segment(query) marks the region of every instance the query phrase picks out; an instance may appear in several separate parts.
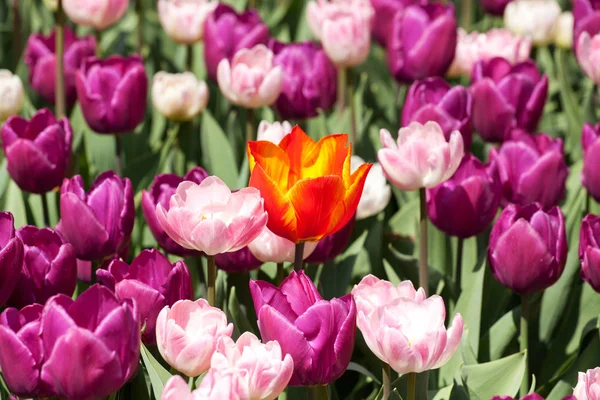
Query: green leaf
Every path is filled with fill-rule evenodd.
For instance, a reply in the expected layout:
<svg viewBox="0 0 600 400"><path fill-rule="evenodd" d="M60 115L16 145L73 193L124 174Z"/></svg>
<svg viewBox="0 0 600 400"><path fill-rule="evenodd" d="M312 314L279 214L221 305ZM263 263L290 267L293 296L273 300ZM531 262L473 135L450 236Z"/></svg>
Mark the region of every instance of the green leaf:
<svg viewBox="0 0 600 400"><path fill-rule="evenodd" d="M172 376L153 356L147 348L142 343L141 348L141 354L144 365L148 373L154 395L156 399L160 399L165 385L168 380Z"/></svg>
<svg viewBox="0 0 600 400"><path fill-rule="evenodd" d="M497 395L504 395L514 397L517 393L524 375L527 357L525 351L498 360L486 363L466 366L462 367L462 376L469 393L473 400L488 400Z"/></svg>
<svg viewBox="0 0 600 400"><path fill-rule="evenodd" d="M240 307L238 299L236 295L236 290L235 286L232 286L230 292L228 306L228 311L231 316L234 325L241 333L246 332L252 332L254 331L252 327L244 310Z"/></svg>
<svg viewBox="0 0 600 400"><path fill-rule="evenodd" d="M238 167L235 158L234 152L224 132L208 110L204 110L202 121L201 137L202 153L206 169L212 174L217 176L223 180L230 188L235 189L238 182Z"/></svg>
<svg viewBox="0 0 600 400"><path fill-rule="evenodd" d="M381 385L381 383L379 379L371 372L366 368L354 362L350 362L347 369L348 370L357 372L373 380L377 385Z"/></svg>
<svg viewBox="0 0 600 400"><path fill-rule="evenodd" d="M517 306L505 314L499 319L494 324L481 340L482 351L487 350L489 355L489 360L494 360L500 358L510 343L516 336L519 330L518 323L520 316L520 306Z"/></svg>

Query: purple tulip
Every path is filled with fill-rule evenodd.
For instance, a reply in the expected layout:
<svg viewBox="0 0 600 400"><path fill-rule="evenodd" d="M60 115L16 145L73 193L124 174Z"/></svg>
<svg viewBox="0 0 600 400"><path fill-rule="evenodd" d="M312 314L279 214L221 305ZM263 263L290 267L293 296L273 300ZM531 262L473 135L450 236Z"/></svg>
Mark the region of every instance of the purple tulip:
<svg viewBox="0 0 600 400"><path fill-rule="evenodd" d="M573 0L573 6L574 28L573 43L575 44L574 49L576 52L579 37L582 32L588 32L592 38L596 33L600 33L600 0Z"/></svg>
<svg viewBox="0 0 600 400"><path fill-rule="evenodd" d="M99 285L94 285L80 295L75 301L65 295L57 295L48 300L43 310L41 320L42 339L44 352L44 364L41 370L41 378L58 397L72 399L88 399L105 397L123 386L137 371L140 353L140 327L133 302L129 300L119 301L115 294L108 289Z"/></svg>
<svg viewBox="0 0 600 400"><path fill-rule="evenodd" d="M544 398L540 395L536 393L530 393L520 398L519 400L544 400ZM516 399L510 396L495 396L490 400L516 400ZM570 396L563 397L562 400L578 400L572 395L568 395Z"/></svg>
<svg viewBox="0 0 600 400"><path fill-rule="evenodd" d="M116 253L127 244L133 228L135 213L132 187L129 179L119 177L112 171L108 171L101 174L94 182L88 193L85 193L83 179L78 175L70 179L65 179L61 188L60 205L61 219L57 225L57 229L75 249L77 258L88 261L99 260Z"/></svg>
<svg viewBox="0 0 600 400"><path fill-rule="evenodd" d="M581 264L581 276L584 281L590 284L595 291L600 292L600 217L592 214L588 214L584 218L581 224L579 246L579 257Z"/></svg>
<svg viewBox="0 0 600 400"><path fill-rule="evenodd" d="M304 261L308 263L324 263L333 260L345 250L351 238L355 223L355 216L338 231L331 235L325 237L319 241L315 249Z"/></svg>
<svg viewBox="0 0 600 400"><path fill-rule="evenodd" d="M454 12L454 6L450 4L431 3L422 5L412 5L397 13L393 18L391 34L388 41L387 53L388 67L397 81L404 83L433 76L441 76L446 73L454 57L457 40L457 27Z"/></svg>
<svg viewBox="0 0 600 400"><path fill-rule="evenodd" d="M76 73L76 85L78 97L85 120L92 130L98 133L105 133L114 134L131 132L144 120L148 87L148 81L142 58L135 56L128 57L112 56L106 59L88 58Z"/></svg>
<svg viewBox="0 0 600 400"><path fill-rule="evenodd" d="M263 263L252 254L247 246L234 252L230 252L218 254L215 257L215 262L217 267L229 273L244 273L259 268Z"/></svg>
<svg viewBox="0 0 600 400"><path fill-rule="evenodd" d="M326 110L332 106L336 99L337 77L336 68L319 45L311 41L287 44L271 39L268 46L275 53L274 65L280 65L283 70L283 83L281 93L276 101L275 106L282 119L304 119L314 117L318 115L319 110Z"/></svg>
<svg viewBox="0 0 600 400"><path fill-rule="evenodd" d="M239 15L231 6L223 4L219 4L215 10L210 14L205 23L204 30L204 54L208 75L211 79L216 80L217 66L222 59L226 59L231 62L236 52L241 49L247 48L251 48L259 44L267 44L269 37L269 32L267 27L262 21L257 11L253 9L247 11Z"/></svg>
<svg viewBox="0 0 600 400"><path fill-rule="evenodd" d="M567 247L564 218L560 209L555 206L546 212L538 202L524 206L511 204L504 209L495 223L490 234L488 257L492 272L496 279L504 286L520 294L529 294L546 289L557 281L564 270L567 253Z"/></svg>
<svg viewBox="0 0 600 400"><path fill-rule="evenodd" d="M51 297L58 294L72 295L75 289L77 278L77 268L75 251L71 245L65 241L59 233L49 228L40 229L34 226L24 226L17 231L16 235L22 242L24 246L24 252L23 265L19 281L9 301L12 306L19 308L35 303L43 304Z"/></svg>
<svg viewBox="0 0 600 400"><path fill-rule="evenodd" d="M263 342L278 340L284 354L290 354L294 361L294 371L289 386L327 385L340 377L348 367L354 346L356 331L356 307L353 297L349 294L341 298L334 298L329 301L323 300L312 281L301 271L297 273L293 271L281 284L279 288L263 281L250 281L250 288Z"/></svg>
<svg viewBox="0 0 600 400"><path fill-rule="evenodd" d="M502 16L506 7L512 0L480 0L481 4L485 11L490 14L498 16Z"/></svg>
<svg viewBox="0 0 600 400"><path fill-rule="evenodd" d="M531 135L521 130L513 130L510 135L511 140L504 142L499 150L494 148L490 154L490 160L495 160L498 171L498 175L502 186L503 201L523 205L539 201L543 207L547 208L557 205L564 196L565 192L565 185L568 174L568 168L565 161L563 143L561 139L554 139L545 134Z"/></svg>
<svg viewBox="0 0 600 400"><path fill-rule="evenodd" d="M473 98L472 118L474 127L483 139L490 142L500 142L505 141L512 128L521 128L529 132L535 131L542 114L548 91L548 79L546 75L541 75L535 63L531 60L513 65L503 58L494 58L488 61L481 61L475 64L473 71L471 91Z"/></svg>
<svg viewBox="0 0 600 400"><path fill-rule="evenodd" d="M143 329L142 340L145 344L156 344L155 328L156 320L159 313L165 306L172 306L177 300L192 300L192 283L187 266L181 261L171 264L167 258L155 249L142 251L133 261L130 266L120 260L113 260L107 270L97 269L98 281L115 292L121 300L128 299L133 300L136 305L138 318Z"/></svg>
<svg viewBox="0 0 600 400"><path fill-rule="evenodd" d="M23 262L23 257L24 251L22 241L15 235L14 220L13 215L9 212L0 212L0 307L5 304L13 292L19 280Z"/></svg>
<svg viewBox="0 0 600 400"><path fill-rule="evenodd" d="M21 117L17 116L10 117L2 127L1 135L3 148L7 159L7 168L10 175L20 188L25 191L38 194L45 193L60 185L69 168L72 143L72 132L70 124L67 118L63 118L57 121L51 111L47 109L42 109L35 113L33 117L28 121Z"/></svg>
<svg viewBox="0 0 600 400"><path fill-rule="evenodd" d="M484 164L471 154L467 152L456 172L450 179L435 187L427 190L427 202L428 214L433 224L444 233L462 238L468 238L482 233L494 219L501 199L501 188L496 175L495 166L491 164Z"/></svg>
<svg viewBox="0 0 600 400"><path fill-rule="evenodd" d="M168 212L169 208L169 201L171 196L175 194L177 186L184 181L191 181L198 184L202 182L208 175L206 171L199 167L193 167L183 178L173 174L161 174L156 176L148 191L143 190L142 193L141 207L147 224L159 246L167 252L173 254L183 257L193 255L198 255L199 253L182 247L173 241L162 228L158 222L156 214L156 208L157 204L161 204Z"/></svg>
<svg viewBox="0 0 600 400"><path fill-rule="evenodd" d="M41 317L43 305L34 304L21 309L7 308L0 316L0 366L4 380L12 393L24 398L48 398L53 396L52 389L41 380L41 371L44 360L44 350L41 337Z"/></svg>
<svg viewBox="0 0 600 400"><path fill-rule="evenodd" d="M29 81L31 85L43 99L52 104L55 102L55 85L56 65L55 42L56 32L54 28L48 36L40 34L33 34L29 37L25 51L24 60L29 70ZM96 46L95 39L91 36L86 36L79 39L72 30L65 26L64 31L64 78L66 102L68 107L72 106L77 98L75 83L75 74L84 59L94 56Z"/></svg>
<svg viewBox="0 0 600 400"><path fill-rule="evenodd" d="M600 123L594 125L587 123L583 127L581 140L583 151L583 169L581 177L583 186L587 189L588 193L597 201L600 201L600 139Z"/></svg>
<svg viewBox="0 0 600 400"><path fill-rule="evenodd" d="M448 141L452 132L458 130L462 135L465 149L469 149L472 141L472 128L471 119L472 99L467 89L462 86L451 87L445 80L439 77L432 77L420 81L416 81L411 85L405 100L402 112L402 125L407 126L414 121L424 124L428 121L434 121L438 123L444 132L445 137Z"/></svg>
<svg viewBox="0 0 600 400"><path fill-rule="evenodd" d="M392 23L395 15L406 7L411 5L420 4L426 4L426 1L422 0L370 0L372 6L375 12L372 30L373 38L384 47L386 47L388 39L392 30Z"/></svg>

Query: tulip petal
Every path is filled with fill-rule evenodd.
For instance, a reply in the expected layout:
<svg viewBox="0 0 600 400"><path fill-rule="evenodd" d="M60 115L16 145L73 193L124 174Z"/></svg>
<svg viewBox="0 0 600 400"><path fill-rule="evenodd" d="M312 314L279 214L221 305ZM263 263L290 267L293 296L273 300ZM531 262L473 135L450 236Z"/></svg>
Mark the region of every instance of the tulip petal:
<svg viewBox="0 0 600 400"><path fill-rule="evenodd" d="M0 343L2 343L0 350L0 369L7 384L11 389L12 392L22 397L37 397L39 386L39 379L40 375L39 368L30 351L17 337L17 335L6 327L0 325Z"/></svg>
<svg viewBox="0 0 600 400"><path fill-rule="evenodd" d="M453 356L457 349L460 343L462 337L463 331L463 327L464 323L461 314L457 313L454 317L452 324L447 331L447 339L445 348L441 357L435 364L431 369L436 369L442 366Z"/></svg>
<svg viewBox="0 0 600 400"><path fill-rule="evenodd" d="M288 188L288 177L290 173L290 161L287 153L278 146L268 141L252 141L248 143L247 148L250 170L252 172L257 164L262 168L264 172L274 184L276 184L281 193L286 193Z"/></svg>
<svg viewBox="0 0 600 400"><path fill-rule="evenodd" d="M333 134L320 139L310 153L306 153L303 158L302 179L316 178L328 175L339 175L339 171L344 171L345 160L350 158L351 152L351 147L347 145L348 139L348 134Z"/></svg>

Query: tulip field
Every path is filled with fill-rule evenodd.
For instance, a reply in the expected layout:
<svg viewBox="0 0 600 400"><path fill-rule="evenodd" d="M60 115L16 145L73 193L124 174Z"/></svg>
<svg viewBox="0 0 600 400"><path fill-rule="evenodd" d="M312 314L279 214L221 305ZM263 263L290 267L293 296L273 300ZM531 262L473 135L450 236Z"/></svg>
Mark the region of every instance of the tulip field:
<svg viewBox="0 0 600 400"><path fill-rule="evenodd" d="M0 400L274 400L600 400L600 0L5 0L0 7Z"/></svg>

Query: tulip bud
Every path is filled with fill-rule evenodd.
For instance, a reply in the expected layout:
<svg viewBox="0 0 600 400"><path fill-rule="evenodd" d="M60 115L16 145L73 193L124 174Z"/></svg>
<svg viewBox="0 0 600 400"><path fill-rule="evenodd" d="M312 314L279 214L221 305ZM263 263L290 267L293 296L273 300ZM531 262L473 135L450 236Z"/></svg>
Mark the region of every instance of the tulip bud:
<svg viewBox="0 0 600 400"><path fill-rule="evenodd" d="M187 72L175 74L170 74L162 71L155 74L152 87L152 100L155 108L168 119L176 121L187 121L191 120L207 107L209 94L208 87L204 81L198 81L195 77L193 73Z"/></svg>
<svg viewBox="0 0 600 400"><path fill-rule="evenodd" d="M188 376L195 377L207 371L210 366L210 360L216 348L217 342L221 336L231 336L233 329L233 324L227 324L227 317L222 311L215 307L211 307L206 300L200 299L194 302L189 300L179 300L171 307L167 306L159 313L156 324L156 332L157 346L162 356L169 365Z"/></svg>
<svg viewBox="0 0 600 400"><path fill-rule="evenodd" d="M447 140L450 139L451 133L457 130L461 133L465 149L469 149L472 141L472 127L471 120L472 98L466 88L459 86L452 87L443 79L439 77L435 77L413 82L409 89L402 110L402 125L406 126L413 122L425 123L429 121L437 122L442 129Z"/></svg>
<svg viewBox="0 0 600 400"><path fill-rule="evenodd" d="M587 32L582 32L578 39L576 57L581 68L590 80L591 79L596 84L600 84L600 33L592 36Z"/></svg>
<svg viewBox="0 0 600 400"><path fill-rule="evenodd" d="M75 301L64 295L57 295L48 300L42 312L41 323L42 338L44 353L44 364L41 370L42 380L59 398L80 399L103 398L116 391L135 375L138 369L140 350L140 325L135 313L135 305L129 299L122 302L108 289L99 285L94 285L78 296Z"/></svg>
<svg viewBox="0 0 600 400"><path fill-rule="evenodd" d="M374 21L372 25L372 32L374 39L378 42L385 48L389 39L392 28L392 23L394 16L408 6L421 3L421 0L369 0L374 10Z"/></svg>
<svg viewBox="0 0 600 400"><path fill-rule="evenodd" d="M84 61L81 67L76 73L76 88L83 115L89 127L98 133L127 133L132 131L143 121L145 114L148 81L142 59L137 56L126 57L112 56L106 59L89 58Z"/></svg>
<svg viewBox="0 0 600 400"><path fill-rule="evenodd" d="M566 179L568 175L568 168L566 164L562 139L553 139L544 133L533 136L521 130L513 130L510 136L511 140L507 141L499 149L492 149L489 159L495 161L502 190L504 202L526 205L538 201L543 207L547 208L557 205L564 196Z"/></svg>
<svg viewBox="0 0 600 400"><path fill-rule="evenodd" d="M189 1L167 0L158 0L158 14L161 25L169 37L178 43L187 44L192 44L201 41L204 35L204 25L207 18L214 10L219 5L218 1L210 0L193 0Z"/></svg>
<svg viewBox="0 0 600 400"><path fill-rule="evenodd" d="M265 46L261 44L249 49L242 49L235 54L231 63L224 58L219 64L217 74L218 85L223 95L233 104L248 108L259 108L273 104L281 92L283 75L281 67L273 64L273 53Z"/></svg>
<svg viewBox="0 0 600 400"><path fill-rule="evenodd" d="M56 64L57 60L55 50L56 28L49 35L33 34L28 39L24 57L24 61L29 70L29 82L34 89L43 99L51 104L55 104ZM64 60L63 65L66 103L69 108L77 101L77 95L75 83L75 73L85 59L95 55L96 43L92 36L79 37L66 25L64 31Z"/></svg>
<svg viewBox="0 0 600 400"><path fill-rule="evenodd" d="M497 178L494 164L484 164L468 152L463 159L455 174L448 180L433 188L427 190L427 203L428 215L435 226L448 235L466 238L482 233L494 219L501 199L501 188Z"/></svg>
<svg viewBox="0 0 600 400"><path fill-rule="evenodd" d="M593 0L573 0L573 8L574 26L573 33L574 43L577 44L581 33L588 32L590 36L594 36L595 34L600 33L600 3ZM577 46L574 47L577 53Z"/></svg>
<svg viewBox="0 0 600 400"><path fill-rule="evenodd" d="M250 281L250 288L262 338L266 341L276 340L280 344L283 354L290 354L294 362L294 371L289 386L327 385L340 377L348 367L354 346L356 330L356 307L351 294L328 301L322 299L313 283L303 271L297 272L293 271L281 284L279 288L263 281Z"/></svg>
<svg viewBox="0 0 600 400"><path fill-rule="evenodd" d="M556 0L516 0L509 3L506 7L504 13L504 26L513 33L519 36L530 37L535 45L542 46L552 42L554 35L556 25L561 12L560 6Z"/></svg>
<svg viewBox="0 0 600 400"><path fill-rule="evenodd" d="M543 290L555 283L560 277L565 267L567 251L564 217L560 209L555 206L546 212L538 202L524 206L512 204L505 208L493 226L490 236L488 251L488 258L493 275L502 285L520 294L529 294Z"/></svg>
<svg viewBox="0 0 600 400"><path fill-rule="evenodd" d="M493 15L500 16L504 14L506 6L513 0L481 0L480 2L486 12Z"/></svg>
<svg viewBox="0 0 600 400"><path fill-rule="evenodd" d="M230 273L244 273L259 268L263 263L255 257L249 249L249 245L235 251L215 255L215 263L218 268Z"/></svg>
<svg viewBox="0 0 600 400"><path fill-rule="evenodd" d="M19 77L8 70L4 69L0 69L0 92L2 93L2 97L0 101L0 122L4 121L9 117L20 113L24 102L24 91L22 83Z"/></svg>
<svg viewBox="0 0 600 400"><path fill-rule="evenodd" d="M600 155L600 128L600 124L593 125L586 122L582 130L581 142L583 150L583 168L581 176L582 183L589 193L596 201L600 201L600 170L597 166Z"/></svg>
<svg viewBox="0 0 600 400"><path fill-rule="evenodd" d="M412 5L397 13L394 17L390 37L387 43L387 54L388 68L397 81L403 83L428 77L445 75L454 58L457 41L457 28L453 4L429 3L424 5Z"/></svg>
<svg viewBox="0 0 600 400"><path fill-rule="evenodd" d="M61 219L57 225L57 229L74 248L78 259L86 260L99 260L116 253L127 243L133 228L135 213L133 193L130 180L126 178L121 178L112 171L108 171L101 174L94 182L88 193L85 193L83 179L78 175L70 179L65 179L61 188L60 205Z"/></svg>
<svg viewBox="0 0 600 400"><path fill-rule="evenodd" d="M291 125L288 121L278 122L269 123L268 121L262 120L258 126L257 139L259 141L268 141L277 145L278 145L285 136L291 133L292 129Z"/></svg>
<svg viewBox="0 0 600 400"><path fill-rule="evenodd" d="M416 190L423 187L428 188L434 187L450 178L459 166L464 153L463 138L457 130L452 133L448 142L441 128L436 122L431 121L422 125L415 121L406 127L399 130L397 141L394 141L389 131L382 129L380 133L383 149L378 151L378 159L388 180L394 185L402 190Z"/></svg>
<svg viewBox="0 0 600 400"><path fill-rule="evenodd" d="M305 119L317 116L319 112L329 109L334 103L336 98L337 78L336 68L319 45L311 41L296 43L282 43L271 39L268 46L274 53L274 65L281 66L283 73L282 90L274 106L282 118Z"/></svg>
<svg viewBox="0 0 600 400"><path fill-rule="evenodd" d="M51 111L47 109L41 109L29 121L17 116L10 117L3 126L1 132L2 144L7 160L7 168L11 177L23 191L39 194L45 193L60 185L67 172L70 162L72 142L72 132L70 124L67 118L63 118L57 121Z"/></svg>
<svg viewBox="0 0 600 400"><path fill-rule="evenodd" d="M295 262L295 244L287 239L276 235L265 226L259 235L248 245L248 249L255 258L263 262L272 262L276 263L291 262ZM303 257L305 259L312 254L316 247L318 242L305 242Z"/></svg>
<svg viewBox="0 0 600 400"><path fill-rule="evenodd" d="M572 12L568 11L560 14L559 18L557 19L555 28L554 37L554 41L557 46L562 48L568 50L572 49L573 45L573 41L574 19Z"/></svg>
<svg viewBox="0 0 600 400"><path fill-rule="evenodd" d="M600 368L597 368L592 369L588 369L585 373L581 372L578 373L578 381L573 394L576 400L598 400L600 397L599 395L600 391Z"/></svg>
<svg viewBox="0 0 600 400"><path fill-rule="evenodd" d="M59 233L49 228L38 229L34 226L24 226L16 232L17 237L21 240L24 246L24 259L20 279L9 301L13 306L20 308L35 303L43 304L51 297L57 294L72 295L75 289L77 278L75 251L71 245L65 241Z"/></svg>
<svg viewBox="0 0 600 400"><path fill-rule="evenodd" d="M118 21L124 16L128 8L129 0L62 0L62 5L65 13L75 24L100 30L104 30Z"/></svg>
<svg viewBox="0 0 600 400"><path fill-rule="evenodd" d="M328 262L333 260L345 250L350 240L355 223L355 218L353 217L338 231L323 238L316 242L311 243L311 245L317 244L316 246L309 256L306 259L307 262L312 263L319 263L317 264ZM310 242L306 242L306 248Z"/></svg>
<svg viewBox="0 0 600 400"><path fill-rule="evenodd" d="M359 204L357 208L356 217L357 220L364 219L378 214L386 208L391 198L391 188L388 184L382 168L379 163L374 163L367 176ZM353 172L361 165L366 163L361 157L354 155L351 159L351 172Z"/></svg>
<svg viewBox="0 0 600 400"><path fill-rule="evenodd" d="M0 212L0 306L4 305L13 292L19 280L23 262L24 252L23 244L19 238L15 236L14 220L13 215L9 212Z"/></svg>
<svg viewBox="0 0 600 400"><path fill-rule="evenodd" d="M213 80L217 80L217 68L220 62L225 59L231 62L235 54L242 49L248 49L260 44L267 44L269 37L269 32L267 27L262 21L257 11L253 9L248 10L241 14L237 14L233 8L225 4L219 4L216 8L208 17L205 23L204 30L204 57L209 78Z"/></svg>
<svg viewBox="0 0 600 400"><path fill-rule="evenodd" d="M371 38L371 29L374 13L372 6L367 0L351 0L336 2L332 2L325 0L316 0L308 3L307 10L307 19L313 35L322 42L326 54L335 65L341 68L356 66L364 62L369 54Z"/></svg>
<svg viewBox="0 0 600 400"><path fill-rule="evenodd" d="M581 263L581 276L583 280L591 285L594 290L600 292L600 217L592 214L588 214L584 218L581 225L579 244L579 259Z"/></svg>
<svg viewBox="0 0 600 400"><path fill-rule="evenodd" d="M484 140L491 142L501 142L507 139L512 128L520 128L530 132L534 132L542 115L548 91L548 76L541 74L533 61L528 61L511 66L510 62L501 58L494 58L488 61L482 61L476 64L473 71L473 77L471 91L473 98L473 107L472 114L474 127Z"/></svg>

